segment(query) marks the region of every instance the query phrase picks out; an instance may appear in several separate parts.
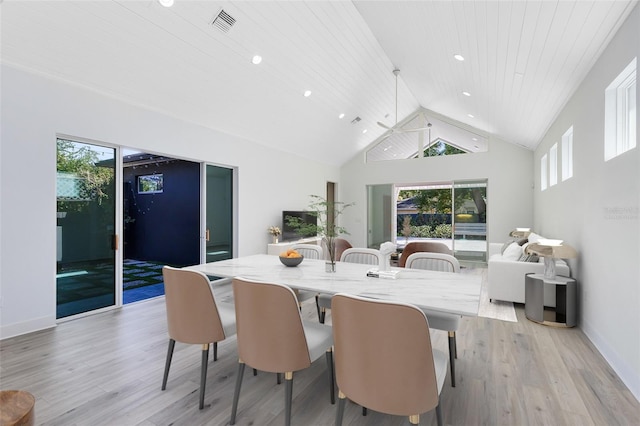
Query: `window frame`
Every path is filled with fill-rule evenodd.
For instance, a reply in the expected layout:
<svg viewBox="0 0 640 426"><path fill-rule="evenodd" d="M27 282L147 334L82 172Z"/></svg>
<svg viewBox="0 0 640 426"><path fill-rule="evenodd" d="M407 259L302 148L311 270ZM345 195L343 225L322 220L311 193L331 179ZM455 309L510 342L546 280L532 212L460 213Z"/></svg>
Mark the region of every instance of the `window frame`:
<svg viewBox="0 0 640 426"><path fill-rule="evenodd" d="M573 126L570 126L567 131L563 135L561 141L561 178L563 182L573 177Z"/></svg>
<svg viewBox="0 0 640 426"><path fill-rule="evenodd" d="M616 78L611 83L605 90L605 129L604 158L606 162L636 147L636 117L637 69L637 58L634 58Z"/></svg>

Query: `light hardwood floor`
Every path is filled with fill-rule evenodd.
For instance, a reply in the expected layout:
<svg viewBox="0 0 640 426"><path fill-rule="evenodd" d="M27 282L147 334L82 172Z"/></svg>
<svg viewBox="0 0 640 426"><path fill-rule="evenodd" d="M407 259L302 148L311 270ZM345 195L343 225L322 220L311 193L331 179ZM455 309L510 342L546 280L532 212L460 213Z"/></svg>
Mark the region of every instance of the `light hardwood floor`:
<svg viewBox="0 0 640 426"><path fill-rule="evenodd" d="M228 425L237 365L235 337L220 344L218 362L210 361L204 410L198 410L200 351L199 345L177 344L166 392L160 390L167 345L164 299L160 298L127 306L121 309L66 322L53 329L0 341L0 389L25 389L36 396L36 424L52 425ZM542 326L526 320L522 306L516 306L518 324L483 318L464 318L458 333L457 386L452 388L447 377L441 397L445 425L640 425L640 405L579 328L561 329ZM237 424L262 426L284 424L284 385L277 385L274 374L260 373L255 378L247 368L240 399ZM335 406L330 405L323 357L306 370L294 375L293 425L330 425L334 423ZM348 403L343 425L408 425L407 419L371 412L364 418L358 406ZM433 331L433 345L447 352L446 333ZM316 321L315 304L304 303L303 316ZM230 284L216 289L218 300L230 299ZM421 415L421 424L435 424L435 413Z"/></svg>

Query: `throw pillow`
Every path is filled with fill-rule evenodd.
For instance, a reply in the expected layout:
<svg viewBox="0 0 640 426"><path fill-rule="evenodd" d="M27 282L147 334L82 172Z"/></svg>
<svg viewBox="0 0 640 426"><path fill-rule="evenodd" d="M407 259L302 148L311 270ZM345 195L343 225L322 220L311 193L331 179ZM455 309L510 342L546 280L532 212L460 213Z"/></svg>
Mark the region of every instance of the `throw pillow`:
<svg viewBox="0 0 640 426"><path fill-rule="evenodd" d="M503 245L501 249L501 254L505 254L504 253L508 246L512 244L515 241L513 240L507 240Z"/></svg>
<svg viewBox="0 0 640 426"><path fill-rule="evenodd" d="M505 250L503 254L503 258L506 260L511 260L516 261L519 259L523 252L522 253L522 248L523 247L519 246L517 242L512 242Z"/></svg>

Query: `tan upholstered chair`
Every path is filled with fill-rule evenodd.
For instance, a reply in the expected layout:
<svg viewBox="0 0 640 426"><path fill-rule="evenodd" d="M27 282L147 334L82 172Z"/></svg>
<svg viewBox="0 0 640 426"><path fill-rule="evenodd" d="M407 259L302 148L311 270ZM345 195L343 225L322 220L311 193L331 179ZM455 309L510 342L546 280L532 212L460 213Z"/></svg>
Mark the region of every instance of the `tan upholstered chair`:
<svg viewBox="0 0 640 426"><path fill-rule="evenodd" d="M245 364L262 371L285 374L285 424L290 425L293 383L293 373L308 367L325 353L329 378L331 404L334 404L334 380L332 347L333 343L331 327L313 322L303 322L294 292L288 287L283 285L249 281L245 279L236 278L232 281L236 309L237 337L239 364L233 401L230 424L235 424L239 397Z"/></svg>
<svg viewBox="0 0 640 426"><path fill-rule="evenodd" d="M376 266L380 264L382 256L379 250L367 248L349 248L344 250L339 261L347 263L354 263L376 265ZM326 315L326 310L331 308L331 295L325 294L320 294L317 299L317 303L319 310L319 322L324 324Z"/></svg>
<svg viewBox="0 0 640 426"><path fill-rule="evenodd" d="M364 298L340 293L332 298L332 317L334 334L336 377L339 393L336 421L336 425L341 425L346 398L358 404L386 414L408 416L412 424L419 424L419 415L436 408L438 425L442 425L442 417L439 402L439 396L446 374L446 354L432 349L427 318L421 310L411 305Z"/></svg>
<svg viewBox="0 0 640 426"><path fill-rule="evenodd" d="M347 240L340 238L336 238L334 239L335 245L335 257L337 260L341 259L342 254L346 249L351 248L352 248L352 246Z"/></svg>
<svg viewBox="0 0 640 426"><path fill-rule="evenodd" d="M423 310L428 319L430 327L434 329L446 331L448 336L451 378L451 385L455 388L455 358L457 358L457 351L456 332L459 327L461 317L458 315L442 313L437 311ZM460 273L460 266L458 261L455 257L446 254L426 252L417 252L410 255L406 262L406 268L421 269L456 273Z"/></svg>
<svg viewBox="0 0 640 426"><path fill-rule="evenodd" d="M217 304L208 279L206 275L200 272L180 269L164 266L163 271L169 340L168 349L162 385L162 390L165 390L176 340L183 343L202 345L201 377L199 409L203 409L206 382L209 348L211 342L214 347L214 362L217 358L217 342L221 341L235 333L235 315L233 305L229 304Z"/></svg>
<svg viewBox="0 0 640 426"><path fill-rule="evenodd" d="M446 244L438 242L429 242L431 241L418 242L414 241L407 244L404 248L398 262L398 267L405 267L406 261L410 255L416 252L425 252L440 253L444 254L453 255L452 251Z"/></svg>

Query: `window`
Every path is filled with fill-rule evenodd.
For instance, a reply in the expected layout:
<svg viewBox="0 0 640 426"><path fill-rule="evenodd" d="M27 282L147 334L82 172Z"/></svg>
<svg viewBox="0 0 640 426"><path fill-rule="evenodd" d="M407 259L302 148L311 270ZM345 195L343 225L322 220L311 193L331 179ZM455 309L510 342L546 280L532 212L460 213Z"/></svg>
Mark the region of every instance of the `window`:
<svg viewBox="0 0 640 426"><path fill-rule="evenodd" d="M543 191L547 189L547 156L546 154L541 157L540 171L541 177L540 175L541 181L541 191Z"/></svg>
<svg viewBox="0 0 640 426"><path fill-rule="evenodd" d="M571 126L565 133L562 137L561 148L561 176L563 182L573 176L573 127Z"/></svg>
<svg viewBox="0 0 640 426"><path fill-rule="evenodd" d="M163 174L155 174L153 175L146 175L138 176L138 193L142 194L153 193L163 193Z"/></svg>
<svg viewBox="0 0 640 426"><path fill-rule="evenodd" d="M636 78L637 58L634 58L631 62L614 80L605 91L605 162L636 147Z"/></svg>
<svg viewBox="0 0 640 426"><path fill-rule="evenodd" d="M549 187L553 186L557 184L557 171L558 167L557 160L557 143L551 147L549 154Z"/></svg>

